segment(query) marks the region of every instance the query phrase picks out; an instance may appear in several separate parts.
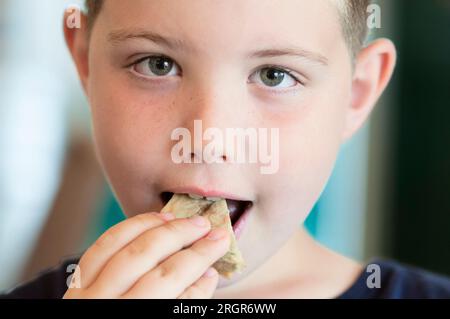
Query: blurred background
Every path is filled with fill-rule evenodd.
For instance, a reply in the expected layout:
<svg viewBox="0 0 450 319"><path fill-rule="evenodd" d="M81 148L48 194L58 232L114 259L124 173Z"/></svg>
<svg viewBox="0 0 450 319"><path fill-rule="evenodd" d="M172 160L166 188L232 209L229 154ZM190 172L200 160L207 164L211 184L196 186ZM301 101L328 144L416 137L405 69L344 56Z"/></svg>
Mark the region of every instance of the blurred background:
<svg viewBox="0 0 450 319"><path fill-rule="evenodd" d="M399 52L398 66L392 83L383 97L369 122L353 139L343 146L333 174L322 196L306 222L306 226L314 237L329 247L361 261L369 261L375 257L387 257L449 275L450 274L450 0L378 1L381 9L381 28L372 30L371 37L387 36L394 40ZM62 31L62 14L69 4L82 5L81 1L51 0L0 0L0 291L8 289L69 256L81 253L103 232L124 217L102 174L93 150L89 110L64 43Z"/></svg>

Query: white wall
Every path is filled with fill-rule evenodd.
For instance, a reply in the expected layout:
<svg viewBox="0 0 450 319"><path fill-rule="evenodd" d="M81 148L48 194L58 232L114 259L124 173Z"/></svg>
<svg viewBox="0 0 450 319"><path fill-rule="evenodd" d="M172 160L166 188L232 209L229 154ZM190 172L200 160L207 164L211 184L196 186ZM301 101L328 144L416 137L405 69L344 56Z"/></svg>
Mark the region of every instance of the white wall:
<svg viewBox="0 0 450 319"><path fill-rule="evenodd" d="M24 0L0 0L1 20L0 46L2 50L0 57L0 290L8 288L15 283L23 268L38 236L58 186L68 130L68 113L69 97L78 94L75 73L64 45L62 28L64 8L70 3L80 2L47 0L32 1Z"/></svg>

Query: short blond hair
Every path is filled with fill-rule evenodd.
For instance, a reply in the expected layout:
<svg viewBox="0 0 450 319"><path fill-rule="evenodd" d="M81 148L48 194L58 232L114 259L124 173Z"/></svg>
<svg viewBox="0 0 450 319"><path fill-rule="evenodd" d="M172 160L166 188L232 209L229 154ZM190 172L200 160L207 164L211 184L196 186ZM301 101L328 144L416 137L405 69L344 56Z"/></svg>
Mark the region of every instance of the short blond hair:
<svg viewBox="0 0 450 319"><path fill-rule="evenodd" d="M367 20L367 9L371 2L371 0L334 0L339 8L341 19L342 31L352 56L355 57L364 44L366 38L368 33ZM86 0L86 7L88 19L88 28L91 29L101 9L104 0Z"/></svg>

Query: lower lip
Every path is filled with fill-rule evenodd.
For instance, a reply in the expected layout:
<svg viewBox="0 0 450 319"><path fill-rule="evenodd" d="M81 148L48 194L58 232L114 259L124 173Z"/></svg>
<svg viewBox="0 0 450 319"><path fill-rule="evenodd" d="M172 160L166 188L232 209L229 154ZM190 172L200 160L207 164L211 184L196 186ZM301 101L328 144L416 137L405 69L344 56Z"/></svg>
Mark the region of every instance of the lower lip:
<svg viewBox="0 0 450 319"><path fill-rule="evenodd" d="M236 239L239 239L247 223L248 218L251 210L252 210L253 207L251 207L247 209L233 225L233 229Z"/></svg>

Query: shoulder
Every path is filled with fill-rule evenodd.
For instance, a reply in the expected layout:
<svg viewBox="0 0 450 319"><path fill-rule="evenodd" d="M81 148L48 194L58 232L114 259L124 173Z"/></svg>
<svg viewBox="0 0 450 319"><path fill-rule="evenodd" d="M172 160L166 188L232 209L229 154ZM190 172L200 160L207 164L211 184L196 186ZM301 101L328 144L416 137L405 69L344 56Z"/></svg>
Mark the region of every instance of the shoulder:
<svg viewBox="0 0 450 319"><path fill-rule="evenodd" d="M450 279L446 277L412 266L389 260L376 260L366 265L364 270L356 281L340 298L388 298L392 299L409 298L450 298Z"/></svg>
<svg viewBox="0 0 450 319"><path fill-rule="evenodd" d="M63 297L67 289L67 278L74 272L75 266L79 263L80 256L73 256L65 259L56 266L50 269L45 270L32 280L26 283L21 284L18 286L5 293L0 295L1 298L12 299L59 299Z"/></svg>

